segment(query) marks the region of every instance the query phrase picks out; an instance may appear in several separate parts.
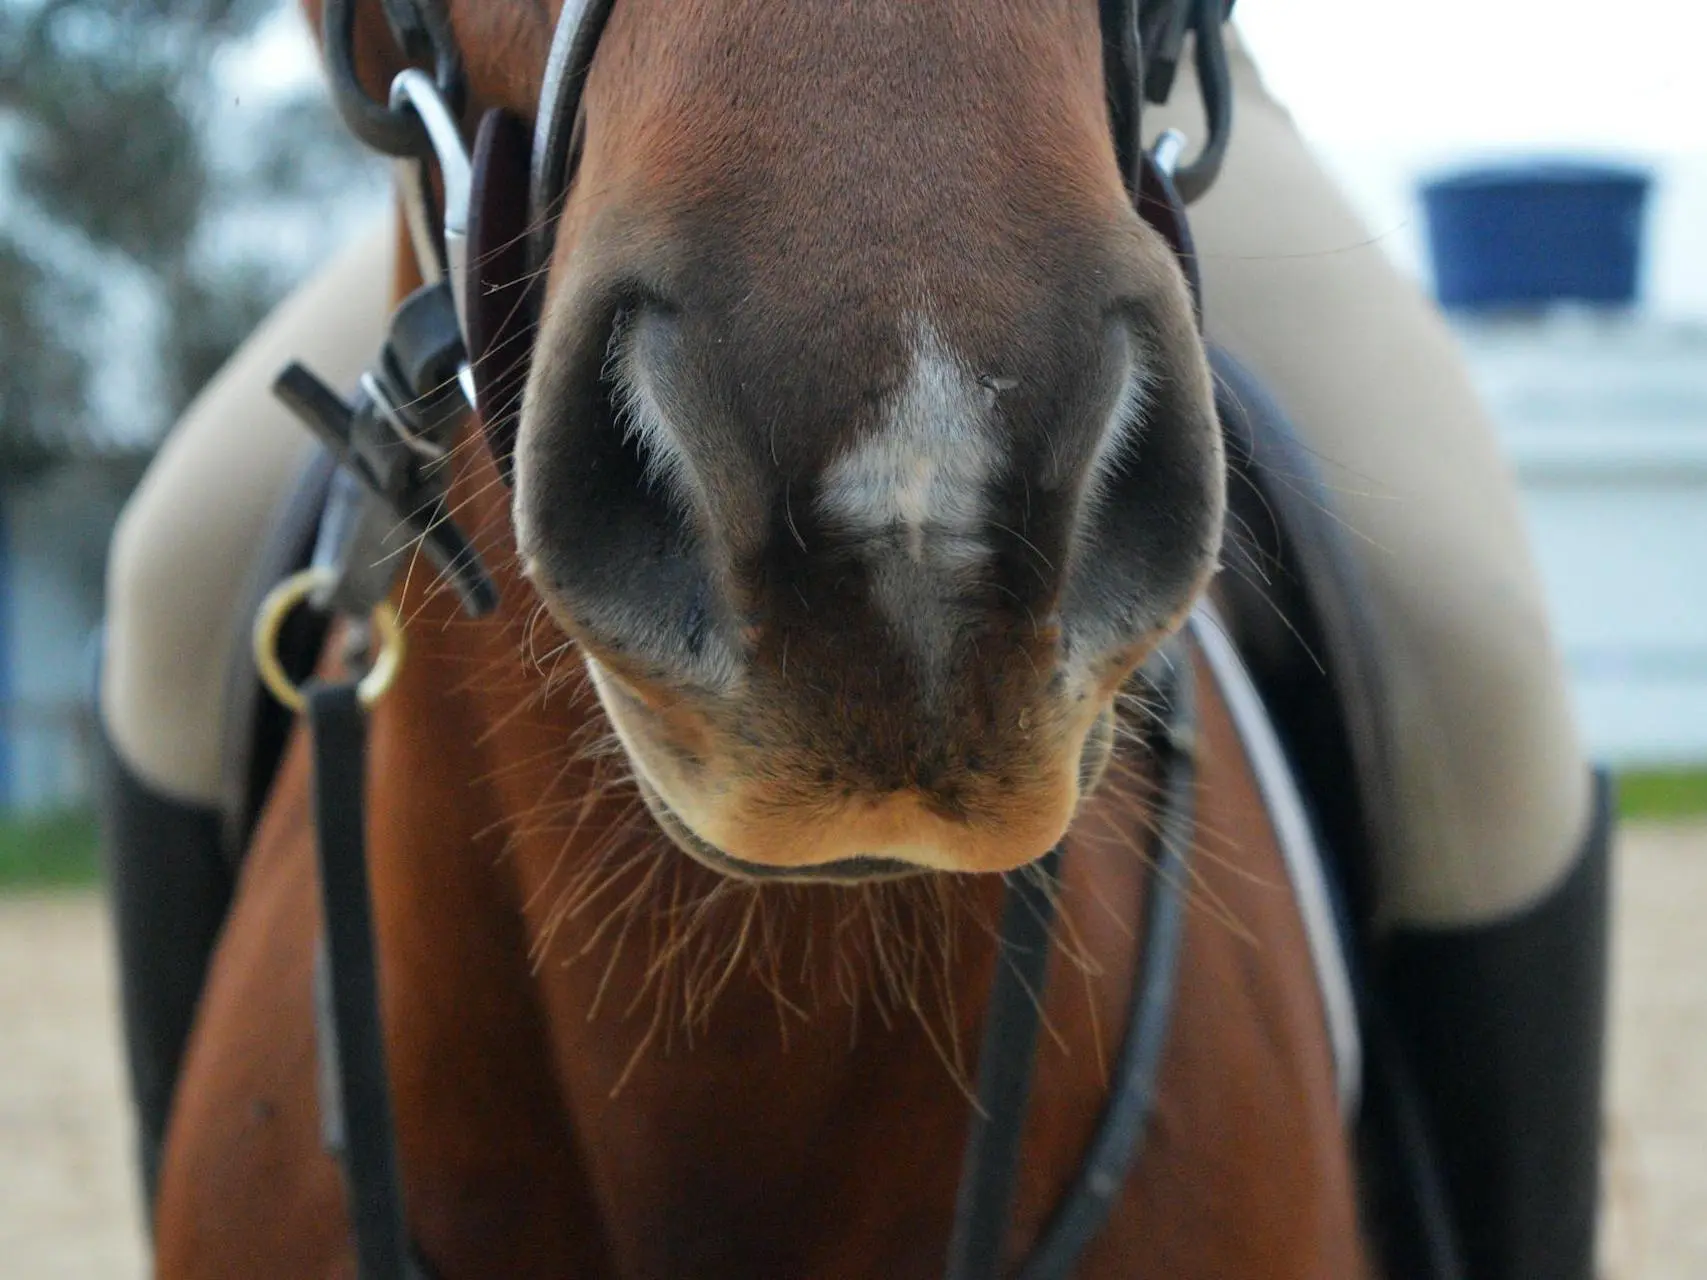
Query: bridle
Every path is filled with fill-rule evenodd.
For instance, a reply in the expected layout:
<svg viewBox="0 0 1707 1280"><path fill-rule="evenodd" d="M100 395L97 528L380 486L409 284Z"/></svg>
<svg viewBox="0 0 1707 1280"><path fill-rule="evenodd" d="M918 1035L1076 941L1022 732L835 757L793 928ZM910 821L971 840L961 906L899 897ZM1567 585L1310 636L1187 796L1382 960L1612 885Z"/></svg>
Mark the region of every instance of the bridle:
<svg viewBox="0 0 1707 1280"><path fill-rule="evenodd" d="M379 0L395 42L414 67L395 78L386 104L370 99L354 72L355 0L326 0L324 41L334 98L346 123L361 141L397 160L405 210L424 284L395 308L380 354L349 401L295 363L281 373L274 390L325 443L340 466L315 551L315 567L264 609L255 644L264 675L281 699L306 711L313 741L315 814L323 915L315 997L324 1139L342 1162L360 1280L423 1280L432 1274L409 1245L381 1029L365 855L365 708L376 685L371 671L364 681L290 688L272 658L270 637L297 599L343 614L357 630L390 593L395 568L377 548L399 523L414 533L474 617L494 609L498 592L470 540L442 512L450 438L474 408L502 475L510 479L515 415L507 409L525 375L557 219L578 162L582 90L615 0L568 0L555 29L533 130L501 111L486 113L470 155L457 123L463 99L462 62L443 0ZM1163 708L1150 733L1161 798L1148 865L1141 961L1110 1094L1078 1172L1014 1275L1020 1280L1065 1280L1109 1216L1144 1140L1168 1034L1184 926L1183 896L1194 832L1195 728L1192 663L1182 649L1166 645L1141 671ZM1184 209L1217 175L1230 129L1230 98L1221 29L1231 0L1099 0L1109 112L1122 180L1139 213L1172 245L1202 316L1197 267ZM993 1280L1001 1269L1033 1069L1063 850L1059 845L1032 867L1008 876L995 971L946 1271L949 1280ZM1210 135L1190 165L1179 165L1182 138L1168 132L1147 152L1140 138L1142 104L1165 101L1189 31Z"/></svg>

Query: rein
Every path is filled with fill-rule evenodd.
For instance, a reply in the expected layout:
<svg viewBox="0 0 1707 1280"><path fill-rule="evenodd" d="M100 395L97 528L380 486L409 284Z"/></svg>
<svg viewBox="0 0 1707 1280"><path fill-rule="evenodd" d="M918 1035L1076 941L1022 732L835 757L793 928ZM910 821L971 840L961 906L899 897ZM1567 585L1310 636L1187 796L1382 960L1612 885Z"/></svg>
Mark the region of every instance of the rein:
<svg viewBox="0 0 1707 1280"><path fill-rule="evenodd" d="M354 71L355 0L326 0L324 37L335 103L353 134L397 161L407 221L425 283L394 310L380 354L350 401L294 362L279 375L274 391L326 445L340 466L309 570L284 581L261 605L254 638L257 666L275 698L308 717L313 753L313 805L324 919L314 982L323 1142L341 1161L360 1280L424 1280L432 1275L409 1242L384 1050L365 846L365 717L401 661L402 637L387 601L397 569L381 547L400 524L416 536L473 617L496 608L498 590L466 535L443 515L446 453L470 410L479 416L502 477L512 482L516 412L495 412L524 381L556 219L579 161L582 89L614 0L567 0L552 41L533 133L507 113L487 111L470 157L456 123L466 87L444 0L380 0L394 38L408 60L433 67L400 72L384 105L368 97ZM1171 1018L1184 925L1184 891L1194 830L1195 722L1192 663L1172 641L1142 671L1165 709L1151 737L1162 788L1155 847L1147 861L1142 956L1111 1092L1078 1173L1014 1275L1020 1280L1065 1280L1106 1221L1144 1142ZM1201 316L1199 277L1183 205L1209 187L1224 155L1231 108L1220 29L1230 5L1222 0L1099 0L1111 126L1122 178L1138 212L1172 245ZM951 1280L994 1280L1002 1271L1041 1016L1063 850L1059 845L1032 866L1007 875L998 960L983 1031L978 1084L944 1274ZM377 624L377 651L361 679L295 688L275 657L278 629L302 601L346 617L358 642ZM1210 133L1198 157L1180 167L1184 139L1170 131L1146 152L1139 130L1142 103L1165 101L1186 32L1192 32ZM432 170L444 195L435 208Z"/></svg>

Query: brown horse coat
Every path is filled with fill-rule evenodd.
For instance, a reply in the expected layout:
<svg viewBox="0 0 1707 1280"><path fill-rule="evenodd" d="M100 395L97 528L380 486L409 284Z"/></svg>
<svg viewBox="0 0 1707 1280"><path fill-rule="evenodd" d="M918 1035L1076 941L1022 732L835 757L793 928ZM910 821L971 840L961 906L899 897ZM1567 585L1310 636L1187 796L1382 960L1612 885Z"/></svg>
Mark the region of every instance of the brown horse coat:
<svg viewBox="0 0 1707 1280"><path fill-rule="evenodd" d="M992 956L996 884L735 889L663 844L627 789L599 782L600 757L564 769L556 744L605 731L584 687L537 709L515 655L515 626L465 624L440 603L418 618L404 681L373 718L371 845L391 1066L412 1229L442 1277L926 1277L940 1274L969 1106L955 1078L969 1072ZM1150 1137L1122 1205L1084 1270L1088 1277L1317 1278L1361 1275L1352 1175L1310 961L1289 882L1221 697L1205 684L1197 867L1175 1020ZM169 1137L158 1223L161 1278L338 1275L351 1265L338 1169L319 1146L310 986L317 913L306 755L298 742L256 843L208 988ZM1142 780L1117 766L1068 841L1062 915L1014 1234L1016 1250L1034 1234L1076 1165L1097 1111L1134 976L1145 821Z"/></svg>

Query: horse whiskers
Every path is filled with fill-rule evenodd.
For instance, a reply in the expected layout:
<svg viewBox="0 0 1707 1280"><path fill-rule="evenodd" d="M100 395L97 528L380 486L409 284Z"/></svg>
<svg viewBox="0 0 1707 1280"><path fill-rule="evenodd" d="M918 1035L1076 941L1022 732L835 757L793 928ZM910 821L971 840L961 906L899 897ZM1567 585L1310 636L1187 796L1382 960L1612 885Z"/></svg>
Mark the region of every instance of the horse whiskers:
<svg viewBox="0 0 1707 1280"><path fill-rule="evenodd" d="M790 1018L795 1018L804 1024L811 1020L812 1012L789 998L785 992L781 971L782 952L772 911L772 904L778 901L776 895L758 894L758 920L762 944L749 965L749 970L755 981L771 996L780 1044L786 1052L789 1046ZM802 988L814 1012L822 1012L822 1005L814 986L809 985ZM805 938L809 946L812 936L809 930Z"/></svg>
<svg viewBox="0 0 1707 1280"><path fill-rule="evenodd" d="M631 838L645 813L636 805L625 823L614 824L587 854L536 930L532 950L536 972L559 943L566 925L579 918L591 923L562 961L564 967L598 954L603 960L587 1013L589 1020L603 1013L629 941L644 921L648 950L618 1017L626 1021L650 1006L639 1041L612 1090L620 1093L648 1049L669 1053L678 1034L690 1045L710 1028L717 1007L743 974L771 1000L785 1049L794 1024L815 1023L832 1004L846 1009L851 1040L857 1040L862 1010L870 1008L887 1028L905 1010L961 1091L972 1096L953 970L960 955L959 918L969 904L952 883L934 878L906 886L877 885L804 893L797 888L719 880L701 894L690 893L682 859L656 834L637 850ZM826 906L833 912L828 928L811 922ZM547 880L561 879L555 865ZM528 907L537 912L537 891Z"/></svg>
<svg viewBox="0 0 1707 1280"><path fill-rule="evenodd" d="M612 1099L620 1094L642 1057L655 1041L666 1022L666 1014L675 985L658 980L660 969L658 962L658 935L661 918L659 912L648 913L648 934L651 944L651 957L641 982L623 1015L631 1016L649 989L653 992L653 1016L609 1093ZM670 893L672 905L679 901L681 886L681 864L673 861Z"/></svg>
<svg viewBox="0 0 1707 1280"><path fill-rule="evenodd" d="M532 951L536 973L540 970L561 928L582 915L605 896L638 864L636 860L626 860L607 870L614 846L621 841L613 841L611 847L589 867L585 878L561 894L540 930ZM623 897L618 899L565 964L577 957L590 955L613 925L620 925L622 933L650 888L649 873Z"/></svg>
<svg viewBox="0 0 1707 1280"><path fill-rule="evenodd" d="M644 874L628 893L618 900L576 953L577 958L590 955L613 924L617 924L607 965L586 1015L589 1022L596 1018L615 965L620 958L623 944L633 924L641 916L640 905L655 888L655 882L666 863L661 859L652 859ZM582 912L608 888L619 881L623 873L632 868L631 864L617 868L595 891L587 896L562 918L570 919Z"/></svg>
<svg viewBox="0 0 1707 1280"><path fill-rule="evenodd" d="M1065 904L1058 901L1055 916L1052 925L1052 946L1087 979L1103 977L1105 971L1102 965L1096 961ZM1028 872L1034 869L1026 868Z"/></svg>
<svg viewBox="0 0 1707 1280"><path fill-rule="evenodd" d="M1117 752L1109 760L1108 768L1110 775L1127 788L1128 794L1150 801L1162 799L1163 789L1155 779L1140 771L1134 762ZM1198 835L1235 855L1244 853L1244 846L1237 836L1205 821L1200 817L1195 825ZM1235 874L1251 878L1253 883L1268 885L1269 881L1227 860L1212 850L1203 848L1200 840L1194 847L1205 856L1219 863ZM1155 834L1153 827L1145 826L1147 834Z"/></svg>
<svg viewBox="0 0 1707 1280"><path fill-rule="evenodd" d="M563 637L548 650L541 654L534 643L537 624L530 632L528 637L529 651L526 656L535 674L544 679L546 690L550 689L552 679L562 667L564 655L577 648L571 638ZM541 604L542 617L544 608Z"/></svg>
<svg viewBox="0 0 1707 1280"><path fill-rule="evenodd" d="M952 876L828 891L720 880L697 892L683 856L653 827L637 795L625 752L606 719L594 709L566 739L493 772L551 772L536 806L506 820L511 842L534 847L545 833L564 832L548 870L529 895L525 910L536 920L529 951L536 973L551 959L596 965L585 1015L638 1023L640 1033L611 1090L622 1092L648 1053L695 1045L710 1032L732 990L744 989L770 1003L785 1048L799 1025L820 1024L830 1010L845 1010L851 1046L871 1019L892 1032L908 1022L966 1096L972 1099L960 995L961 929L971 926L1000 941L982 902ZM522 694L485 735L515 722L556 695L598 703L576 644L564 635L548 647L540 629L553 627L553 617L537 600L512 618ZM1107 975L1071 902L1061 902L1050 925L1051 944L1081 976L1066 998L1083 1000L1099 1068L1107 1061L1099 983ZM1138 690L1118 694L1117 749L1111 761L1110 782L1128 795L1154 801L1163 790L1125 746L1150 745L1135 721L1154 720L1159 712ZM1140 835L1155 825L1145 813L1114 828L1111 811L1098 804L1078 830L1100 846L1114 839L1128 855L1151 857ZM1181 885L1191 908L1247 942L1253 937L1198 867L1192 867ZM1086 889L1091 905L1133 936L1136 904L1111 904L1094 877ZM1231 856L1238 846L1221 832L1205 832L1205 841L1228 851L1204 850L1207 860L1254 880ZM1059 1007L1041 1012L1044 1031L1062 1053L1068 1050ZM490 665L466 678L469 685L495 678ZM628 789L626 802L610 799L617 788Z"/></svg>
<svg viewBox="0 0 1707 1280"><path fill-rule="evenodd" d="M613 937L609 955L587 1010L586 1019L590 1023L596 1019L603 1004L618 964L635 921L642 917L636 906L631 905L624 911L622 925ZM660 873L663 865L662 861L655 861L636 890L637 895L652 892L654 881Z"/></svg>
<svg viewBox="0 0 1707 1280"><path fill-rule="evenodd" d="M530 690L529 693L508 710L494 716L474 741L482 745L491 740L524 713L542 709L538 690Z"/></svg>
<svg viewBox="0 0 1707 1280"><path fill-rule="evenodd" d="M543 671L543 666L536 645L537 632L540 624L548 619L549 615L547 606L543 600L536 600L531 607L523 627L522 643L521 647L525 665L536 671Z"/></svg>
<svg viewBox="0 0 1707 1280"><path fill-rule="evenodd" d="M571 641L566 641L551 652L552 666L549 671L543 672L544 682L541 691L542 698L548 698L560 690L568 688L578 677L589 693L592 687L584 663L571 660L579 657L579 646Z"/></svg>
<svg viewBox="0 0 1707 1280"><path fill-rule="evenodd" d="M725 943L720 964L702 965L700 974L684 977L684 1017L687 1028L691 1029L697 1021L702 1027L708 1023L711 1009L717 997L732 978L748 944L759 902L757 894L749 894L739 927ZM706 940L716 935L706 931Z"/></svg>
<svg viewBox="0 0 1707 1280"><path fill-rule="evenodd" d="M620 844L619 833L625 833L633 815L632 810L626 810L606 826L594 845L593 852L577 869L570 883L557 894L541 925L535 951L541 954L564 922L578 914L609 887L608 882L598 884L597 877ZM545 877L529 896L524 909L530 910L555 878L578 834L585 828L578 822L571 827L560 843L558 851Z"/></svg>
<svg viewBox="0 0 1707 1280"><path fill-rule="evenodd" d="M1180 885L1188 908L1204 914L1242 940L1254 942L1254 936L1214 889L1196 862L1204 858L1252 883L1271 888L1271 882L1236 865L1194 842L1194 863L1187 868L1186 882ZM1136 840L1128 829L1110 829L1106 817L1098 826L1096 818L1081 826L1081 837L1094 847L1107 848L1112 844L1119 852L1137 857L1159 873L1159 868L1147 848ZM1158 829L1153 819L1146 813L1135 818L1143 833L1155 835Z"/></svg>
<svg viewBox="0 0 1707 1280"><path fill-rule="evenodd" d="M933 1019L920 994L920 969L925 959L923 940L918 933L921 924L915 915L915 933L910 950L912 963L903 971L907 979L902 988L907 1006L911 1009L924 1036L956 1087L971 1104L976 1105L976 1092L966 1068L959 1035L959 1026L949 1017L945 1017L941 1035L933 1027ZM950 1014L955 1006L952 999L943 997L944 990L952 988L946 966L934 969L940 980L935 984L942 1013Z"/></svg>
<svg viewBox="0 0 1707 1280"><path fill-rule="evenodd" d="M1254 593L1287 630L1319 673L1325 673L1327 669L1325 662L1317 653L1284 610L1272 598L1265 588L1268 584L1266 576L1261 584L1255 581L1236 564L1229 562L1223 566L1249 585ZM1212 625L1224 631L1223 624L1212 616ZM1229 642L1236 642L1234 637L1228 636Z"/></svg>

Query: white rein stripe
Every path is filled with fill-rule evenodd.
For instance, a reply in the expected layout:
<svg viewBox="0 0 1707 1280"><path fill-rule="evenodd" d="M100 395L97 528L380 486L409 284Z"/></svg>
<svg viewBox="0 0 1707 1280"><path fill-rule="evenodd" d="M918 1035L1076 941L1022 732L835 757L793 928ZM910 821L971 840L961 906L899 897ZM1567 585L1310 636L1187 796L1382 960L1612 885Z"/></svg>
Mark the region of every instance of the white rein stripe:
<svg viewBox="0 0 1707 1280"><path fill-rule="evenodd" d="M1342 1116L1351 1117L1359 1104L1362 1081L1362 1045L1351 981L1315 834L1289 762L1257 690L1212 606L1204 601L1193 614L1188 625L1224 697L1272 823L1284 859L1311 953L1333 1055Z"/></svg>

